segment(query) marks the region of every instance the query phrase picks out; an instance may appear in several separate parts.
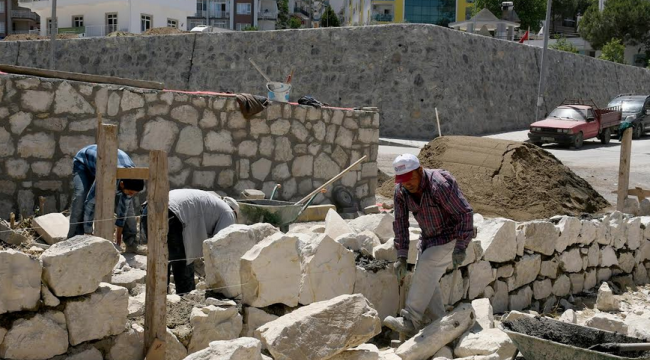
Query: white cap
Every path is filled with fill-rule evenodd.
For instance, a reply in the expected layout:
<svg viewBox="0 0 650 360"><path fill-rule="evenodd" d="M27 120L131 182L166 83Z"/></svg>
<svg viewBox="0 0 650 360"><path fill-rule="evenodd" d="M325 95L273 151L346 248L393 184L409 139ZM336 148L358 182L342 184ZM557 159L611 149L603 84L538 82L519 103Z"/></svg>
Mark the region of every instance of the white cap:
<svg viewBox="0 0 650 360"><path fill-rule="evenodd" d="M397 157L393 162L394 171L396 175L402 175L418 169L420 165L419 159L413 154L402 154Z"/></svg>
<svg viewBox="0 0 650 360"><path fill-rule="evenodd" d="M239 209L240 211L239 205L236 200L231 197L229 197L225 196L223 199L235 213L237 217L238 215L239 217Z"/></svg>

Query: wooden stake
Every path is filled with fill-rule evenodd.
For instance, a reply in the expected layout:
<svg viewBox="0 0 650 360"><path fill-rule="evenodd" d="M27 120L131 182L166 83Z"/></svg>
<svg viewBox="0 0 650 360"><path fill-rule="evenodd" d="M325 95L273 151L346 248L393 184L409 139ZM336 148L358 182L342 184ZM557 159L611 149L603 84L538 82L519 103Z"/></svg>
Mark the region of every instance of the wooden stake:
<svg viewBox="0 0 650 360"><path fill-rule="evenodd" d="M442 137L440 123L438 111L436 106L435 111L437 124L439 135L439 137Z"/></svg>
<svg viewBox="0 0 650 360"><path fill-rule="evenodd" d="M147 360L155 359L152 354L162 354L161 360L164 360L165 348L165 342L161 343L163 348L153 353L149 353L158 339L166 339L166 306L167 284L168 258L167 238L168 230L168 221L167 217L168 211L169 184L168 179L168 160L165 151L151 151L148 184L148 226L148 245L145 314L144 338L145 342L144 353L148 355Z"/></svg>
<svg viewBox="0 0 650 360"><path fill-rule="evenodd" d="M618 179L617 204L617 210L623 211L624 207L625 199L627 199L629 182L631 149L632 141L632 128L629 128L624 131L621 143L619 172Z"/></svg>
<svg viewBox="0 0 650 360"><path fill-rule="evenodd" d="M116 187L117 147L117 126L113 125L102 125L101 134L97 145L96 190L95 219L101 221L95 221L95 229L94 234L99 237L113 241L114 225L114 221L108 220L114 218L114 203Z"/></svg>
<svg viewBox="0 0 650 360"><path fill-rule="evenodd" d="M10 214L10 228L13 229L15 228L15 215L12 211Z"/></svg>
<svg viewBox="0 0 650 360"><path fill-rule="evenodd" d="M40 196L39 199L39 215L45 215L45 198L42 196Z"/></svg>

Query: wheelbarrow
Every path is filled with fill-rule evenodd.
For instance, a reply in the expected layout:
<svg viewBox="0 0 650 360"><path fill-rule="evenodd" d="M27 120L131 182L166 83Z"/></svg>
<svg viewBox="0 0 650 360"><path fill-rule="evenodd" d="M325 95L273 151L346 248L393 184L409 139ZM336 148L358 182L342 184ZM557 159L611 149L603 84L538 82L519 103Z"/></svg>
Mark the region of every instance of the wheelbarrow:
<svg viewBox="0 0 650 360"><path fill-rule="evenodd" d="M531 318L526 317L512 321L503 322L500 327L510 338L518 350L527 360L629 360L650 359L650 351L612 351L604 352L595 350L604 344L617 343L622 347L626 344L641 345L644 341L639 339L626 336L616 333L539 317Z"/></svg>
<svg viewBox="0 0 650 360"><path fill-rule="evenodd" d="M268 223L280 228L281 232L289 232L289 225L294 222L311 203L320 192L314 193L305 204L273 200L275 194L278 187L273 190L272 199L254 200L237 200L239 207L239 222L247 225L251 225L257 223Z"/></svg>

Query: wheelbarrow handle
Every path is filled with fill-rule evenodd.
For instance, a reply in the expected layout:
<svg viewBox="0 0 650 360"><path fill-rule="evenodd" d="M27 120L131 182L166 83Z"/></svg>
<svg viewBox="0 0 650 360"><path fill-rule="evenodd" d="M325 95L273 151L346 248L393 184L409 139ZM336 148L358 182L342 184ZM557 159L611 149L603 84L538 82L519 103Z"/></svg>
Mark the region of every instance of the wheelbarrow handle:
<svg viewBox="0 0 650 360"><path fill-rule="evenodd" d="M274 198L276 194L278 189L282 187L281 184L276 184L270 196L269 200L273 200L273 198Z"/></svg>
<svg viewBox="0 0 650 360"><path fill-rule="evenodd" d="M326 191L325 189L321 189L321 190L313 194L309 199L303 206L300 211L300 213L304 212L304 211L312 202L315 198L315 197L321 193L325 193Z"/></svg>

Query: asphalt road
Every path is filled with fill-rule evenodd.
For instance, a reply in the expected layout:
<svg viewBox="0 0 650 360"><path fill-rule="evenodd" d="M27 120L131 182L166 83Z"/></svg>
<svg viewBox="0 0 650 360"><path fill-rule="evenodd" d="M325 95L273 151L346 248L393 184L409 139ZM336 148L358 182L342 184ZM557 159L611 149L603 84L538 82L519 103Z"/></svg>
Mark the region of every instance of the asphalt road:
<svg viewBox="0 0 650 360"><path fill-rule="evenodd" d="M611 193L617 188L620 154L620 142L613 138L609 145L603 145L597 140L592 139L584 141L584 146L580 149L571 149L555 145L543 145L543 148L551 153L570 169L590 183L600 194L612 204L616 204L616 194ZM630 188L639 187L650 190L650 133L645 136L638 140L633 140L630 180ZM393 139L387 139L381 138L378 156L378 165L381 170L393 176L392 161L398 155L404 153L418 154L420 148L427 142ZM486 136L492 138L520 141L527 141L527 131L517 131Z"/></svg>

